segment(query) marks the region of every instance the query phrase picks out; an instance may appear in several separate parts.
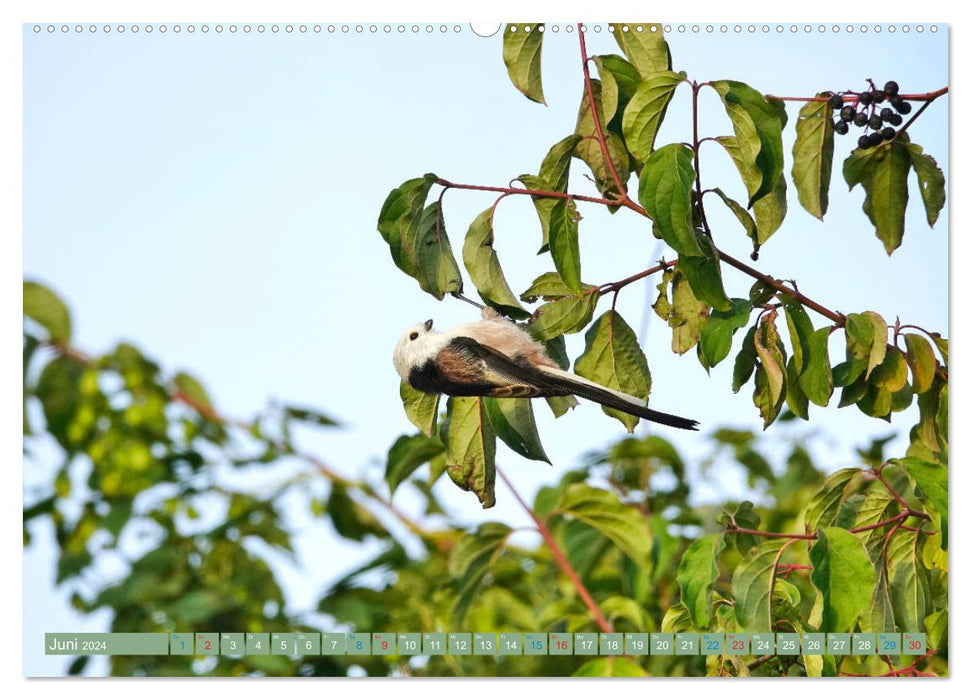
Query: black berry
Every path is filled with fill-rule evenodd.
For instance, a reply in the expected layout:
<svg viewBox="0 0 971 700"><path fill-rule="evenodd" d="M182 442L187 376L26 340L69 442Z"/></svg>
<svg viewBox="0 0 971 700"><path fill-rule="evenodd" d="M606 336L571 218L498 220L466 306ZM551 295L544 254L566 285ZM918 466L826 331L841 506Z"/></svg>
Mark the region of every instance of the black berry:
<svg viewBox="0 0 971 700"><path fill-rule="evenodd" d="M896 134L896 130L892 127L889 126L882 129L880 133L883 139L888 141L894 138Z"/></svg>
<svg viewBox="0 0 971 700"><path fill-rule="evenodd" d="M868 124L871 129L880 129L883 125L883 121L879 115L875 114L869 118Z"/></svg>
<svg viewBox="0 0 971 700"><path fill-rule="evenodd" d="M875 146L880 144L883 140L882 136L880 132L872 132L869 136L871 146Z"/></svg>
<svg viewBox="0 0 971 700"><path fill-rule="evenodd" d="M837 94L834 94L829 97L828 102L829 106L834 109L842 109L844 102L843 97Z"/></svg>
<svg viewBox="0 0 971 700"><path fill-rule="evenodd" d="M898 114L892 114L887 121L893 126L899 126L902 124L903 118Z"/></svg>
<svg viewBox="0 0 971 700"><path fill-rule="evenodd" d="M847 122L842 120L838 120L834 122L833 127L835 132L841 135L845 135L849 131L849 127Z"/></svg>
<svg viewBox="0 0 971 700"><path fill-rule="evenodd" d="M855 115L853 119L853 123L857 126L862 127L868 122L868 118L865 113L860 112Z"/></svg>
<svg viewBox="0 0 971 700"><path fill-rule="evenodd" d="M866 106L870 105L873 101L873 96L872 92L864 92L859 95L859 102L861 106Z"/></svg>
<svg viewBox="0 0 971 700"><path fill-rule="evenodd" d="M899 105L895 105L895 109L901 114L906 114L910 113L911 109L911 104L902 100Z"/></svg>
<svg viewBox="0 0 971 700"><path fill-rule="evenodd" d="M869 148L871 144L870 139L868 135L861 135L858 140L858 147L862 149Z"/></svg>
<svg viewBox="0 0 971 700"><path fill-rule="evenodd" d="M892 96L897 95L899 91L899 87L897 82L891 80L886 83L884 87L884 91L887 96Z"/></svg>
<svg viewBox="0 0 971 700"><path fill-rule="evenodd" d="M841 109L840 113L840 117L842 120L847 122L852 121L857 111L851 106L846 106Z"/></svg>
<svg viewBox="0 0 971 700"><path fill-rule="evenodd" d="M886 98L885 92L881 90L877 90L873 92L873 101L878 104L883 102Z"/></svg>
<svg viewBox="0 0 971 700"><path fill-rule="evenodd" d="M882 108L879 113L881 118L886 121L890 119L890 118L894 113L892 109L888 108Z"/></svg>

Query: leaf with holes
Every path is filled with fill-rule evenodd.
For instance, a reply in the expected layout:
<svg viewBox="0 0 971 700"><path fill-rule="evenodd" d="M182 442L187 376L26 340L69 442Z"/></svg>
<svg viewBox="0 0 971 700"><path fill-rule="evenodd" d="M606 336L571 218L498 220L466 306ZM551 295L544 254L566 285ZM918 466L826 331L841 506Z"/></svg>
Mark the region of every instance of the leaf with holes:
<svg viewBox="0 0 971 700"><path fill-rule="evenodd" d="M925 207L926 217L929 225L933 227L945 202L945 180L944 175L934 158L923 153L923 149L917 144L907 143L906 147L910 155L911 163L917 176L920 193Z"/></svg>
<svg viewBox="0 0 971 700"><path fill-rule="evenodd" d="M905 213L909 197L907 179L911 164L910 152L904 142L896 139L867 149L857 149L844 161L843 175L851 191L857 184L862 184L865 194L863 209L875 228L876 236L883 244L888 256L900 246L904 232Z"/></svg>

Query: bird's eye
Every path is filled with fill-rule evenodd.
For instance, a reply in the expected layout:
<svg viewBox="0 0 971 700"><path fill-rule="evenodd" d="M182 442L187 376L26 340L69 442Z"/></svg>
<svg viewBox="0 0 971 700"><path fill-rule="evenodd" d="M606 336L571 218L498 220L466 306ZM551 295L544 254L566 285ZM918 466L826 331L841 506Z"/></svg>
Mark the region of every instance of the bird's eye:
<svg viewBox="0 0 971 700"><path fill-rule="evenodd" d="M417 339L419 334L416 332L412 332L409 337L412 341Z"/></svg>

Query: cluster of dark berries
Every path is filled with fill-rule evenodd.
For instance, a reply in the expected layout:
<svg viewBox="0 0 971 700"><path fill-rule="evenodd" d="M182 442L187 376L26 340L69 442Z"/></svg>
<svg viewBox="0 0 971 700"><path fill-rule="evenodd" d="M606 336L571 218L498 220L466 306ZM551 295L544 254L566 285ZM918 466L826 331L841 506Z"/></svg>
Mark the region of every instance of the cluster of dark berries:
<svg viewBox="0 0 971 700"><path fill-rule="evenodd" d="M842 136L848 133L850 124L864 128L867 133L859 137L858 144L859 148L868 148L893 139L897 133L895 127L899 127L903 120L902 116L911 112L911 105L900 96L898 84L894 81L888 81L882 90L873 88L869 91L857 94L849 99L856 104L844 105L844 96L835 93L829 97L828 103L831 108L838 111L838 118L833 121L834 131ZM876 106L888 101L892 108Z"/></svg>

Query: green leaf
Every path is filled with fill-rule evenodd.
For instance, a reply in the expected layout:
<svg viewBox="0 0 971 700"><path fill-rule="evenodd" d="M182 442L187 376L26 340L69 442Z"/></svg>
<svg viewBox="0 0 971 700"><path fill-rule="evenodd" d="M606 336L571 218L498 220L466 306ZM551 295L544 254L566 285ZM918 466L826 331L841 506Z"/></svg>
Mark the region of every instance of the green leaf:
<svg viewBox="0 0 971 700"><path fill-rule="evenodd" d="M665 270L661 282L656 286L660 293L653 307L658 316L667 322L672 329L672 350L678 354L684 354L699 341L701 332L707 324L710 311L709 305L698 299L695 295L683 272L679 268ZM671 286L671 299L668 301L667 286Z"/></svg>
<svg viewBox="0 0 971 700"><path fill-rule="evenodd" d="M330 517L335 529L341 537L362 543L366 535L371 535L381 538L388 536L388 532L369 510L350 497L346 489L337 483L332 483L331 490L327 503L326 512Z"/></svg>
<svg viewBox="0 0 971 700"><path fill-rule="evenodd" d="M799 201L805 210L822 221L828 207L828 195L831 179L834 149L833 110L826 100L814 102L807 102L800 110L796 126L796 139L792 150L793 158L792 179L798 193ZM819 93L816 97L826 97L829 93Z"/></svg>
<svg viewBox="0 0 971 700"><path fill-rule="evenodd" d="M461 273L454 257L446 231L439 203L436 202L426 208L421 218L416 245L417 255L417 266L416 277L422 289L440 301L447 292L461 292L463 287Z"/></svg>
<svg viewBox="0 0 971 700"><path fill-rule="evenodd" d="M536 211L541 225L542 235L542 244L537 254L541 254L547 252L549 248L550 220L552 210L559 198L539 196L530 196ZM550 184L544 179L538 176L523 174L517 178L527 189L538 191L552 191Z"/></svg>
<svg viewBox="0 0 971 700"><path fill-rule="evenodd" d="M759 409L766 429L775 420L785 400L787 381L785 352L772 315L768 314L762 319L754 338L754 348L759 361L755 378L756 389L753 396L755 404Z"/></svg>
<svg viewBox="0 0 971 700"><path fill-rule="evenodd" d="M704 255L700 257L680 257L677 264L677 269L683 273L688 282L695 297L718 311L727 311L731 309L731 303L725 291L722 279L719 255L708 237L704 235L698 235L697 241Z"/></svg>
<svg viewBox="0 0 971 700"><path fill-rule="evenodd" d="M478 215L469 227L463 247L463 261L480 296L486 304L508 317L521 320L529 317L529 313L524 310L508 285L501 268L494 246L494 232L492 224L492 216L493 208L489 208Z"/></svg>
<svg viewBox="0 0 971 700"><path fill-rule="evenodd" d="M461 620L469 606L473 602L485 576L494 566L504 549L508 538L512 531L507 525L495 522L486 522L479 525L476 532L463 535L456 543L450 554L448 565L449 576L458 581L459 594L455 601L453 613L456 619Z"/></svg>
<svg viewBox="0 0 971 700"><path fill-rule="evenodd" d="M66 449L72 452L75 441L73 433L70 428L82 399L79 386L85 367L72 358L65 356L57 356L45 365L37 381L34 392L41 402L46 423L46 430Z"/></svg>
<svg viewBox="0 0 971 700"><path fill-rule="evenodd" d="M545 26L541 24L507 24L503 34L503 58L510 80L516 88L531 100L545 105L541 76L541 61L543 32L540 28Z"/></svg>
<svg viewBox="0 0 971 700"><path fill-rule="evenodd" d="M699 538L690 545L682 557L678 570L677 579L681 592L681 601L689 614L695 630L708 629L711 616L711 590L719 574L717 566L718 557L724 547L724 541L721 533L712 533Z"/></svg>
<svg viewBox="0 0 971 700"><path fill-rule="evenodd" d="M720 188L715 188L711 191L718 195L742 225L750 239L756 244L760 243L756 222L745 208L733 199L729 198Z"/></svg>
<svg viewBox="0 0 971 700"><path fill-rule="evenodd" d="M54 292L38 283L30 281L23 281L23 315L33 320L45 328L52 343L67 344L71 341L71 321L70 314L65 304Z"/></svg>
<svg viewBox="0 0 971 700"><path fill-rule="evenodd" d="M908 370L904 354L896 347L888 344L885 348L885 358L872 372L871 381L874 385L891 393L896 392L903 388L907 382Z"/></svg>
<svg viewBox="0 0 971 700"><path fill-rule="evenodd" d="M536 278L532 284L520 297L525 302L532 303L541 298L547 301L561 299L569 297L576 297L576 292L565 283L557 272L546 272ZM583 292L589 292L597 288L591 285L582 285Z"/></svg>
<svg viewBox="0 0 971 700"><path fill-rule="evenodd" d="M461 488L475 493L484 509L495 505L495 434L487 415L482 397L449 397L447 404L447 416L442 426L441 435L446 448L446 470L452 481Z"/></svg>
<svg viewBox="0 0 971 700"><path fill-rule="evenodd" d="M731 349L733 337L737 330L744 327L747 323L753 305L747 300L734 297L731 301L731 307L726 311L712 311L707 325L701 330L697 353L701 365L708 371L727 357Z"/></svg>
<svg viewBox="0 0 971 700"><path fill-rule="evenodd" d="M600 532L609 539L637 565L646 566L650 558L651 542L649 524L642 514L635 508L621 502L615 494L583 483L577 483L569 486L565 489L556 508L557 512L581 521Z"/></svg>
<svg viewBox="0 0 971 700"><path fill-rule="evenodd" d="M862 208L874 226L878 237L889 255L901 245L904 229L904 217L908 199L907 179L911 163L910 153L903 141L893 140L871 148L855 150L844 162L843 175L851 191L857 184L862 184L866 195Z"/></svg>
<svg viewBox="0 0 971 700"><path fill-rule="evenodd" d="M757 357L755 349L755 335L757 330L757 326L752 326L747 333L735 361L733 372L733 378L732 389L735 394L748 382L755 368Z"/></svg>
<svg viewBox="0 0 971 700"><path fill-rule="evenodd" d="M897 626L901 631L909 631L920 632L924 631L924 618L931 612L928 597L926 575L920 555L918 545L919 531L898 529L887 544L886 562L890 601Z"/></svg>
<svg viewBox="0 0 971 700"><path fill-rule="evenodd" d="M827 477L823 485L808 503L805 515L805 530L808 535L822 528L831 526L835 521L841 506L849 492L850 481L861 471L856 468L846 468L837 471Z"/></svg>
<svg viewBox="0 0 971 700"><path fill-rule="evenodd" d="M770 193L761 198L750 207L754 214L757 232L756 245L762 246L781 226L787 212L787 187L785 178L780 176L775 186ZM762 174L756 164L747 160L737 137L724 136L714 139L722 145L731 157L749 193L758 190L762 181Z"/></svg>
<svg viewBox="0 0 971 700"><path fill-rule="evenodd" d="M533 318L527 329L536 340L547 340L566 333L573 333L583 329L590 322L600 294L596 292L588 292L577 296L567 297L548 302L539 307L534 313Z"/></svg>
<svg viewBox="0 0 971 700"><path fill-rule="evenodd" d="M393 444L388 453L385 474L385 480L389 487L389 491L392 496L399 485L403 482L418 468L444 452L444 444L436 437L429 437L422 434L416 435L402 435Z"/></svg>
<svg viewBox="0 0 971 700"><path fill-rule="evenodd" d="M811 580L822 595L823 609L820 631L829 632L845 632L851 630L860 614L866 610L872 599L876 580L875 571L863 543L847 530L833 527L826 527L819 530L819 538L810 550L810 558L813 568Z"/></svg>
<svg viewBox="0 0 971 700"><path fill-rule="evenodd" d="M931 388L938 364L931 345L923 336L916 334L904 334L904 340L907 349L905 358L912 374L912 389L915 394L921 394Z"/></svg>
<svg viewBox="0 0 971 700"><path fill-rule="evenodd" d="M316 410L307 408L291 406L284 406L283 410L286 419L309 423L317 426L328 427L339 426L338 422Z"/></svg>
<svg viewBox="0 0 971 700"><path fill-rule="evenodd" d="M485 398L484 403L489 420L499 438L515 452L528 459L550 463L541 443L534 418L531 399L525 398L511 398L503 399Z"/></svg>
<svg viewBox="0 0 971 700"><path fill-rule="evenodd" d="M572 200L561 199L554 204L550 216L550 224L549 241L550 251L557 271L566 285L576 293L582 292L582 283L580 277L580 256L578 236L578 226L576 206Z"/></svg>
<svg viewBox="0 0 971 700"><path fill-rule="evenodd" d="M585 351L575 362L575 373L605 386L645 400L650 395L651 377L646 358L638 342L636 334L620 315L611 310L599 317L590 327L585 336ZM604 413L616 418L632 433L639 420L637 417L608 407L602 407Z"/></svg>
<svg viewBox="0 0 971 700"><path fill-rule="evenodd" d="M539 173L539 177L546 182L552 191L565 192L568 185L570 166L576 147L583 138L575 133L566 137L552 146L542 162Z"/></svg>
<svg viewBox="0 0 971 700"><path fill-rule="evenodd" d="M407 417L425 436L434 436L437 432L438 409L440 398L439 394L427 394L416 389L406 382L402 381L399 388L400 397Z"/></svg>
<svg viewBox="0 0 971 700"><path fill-rule="evenodd" d="M575 149L575 156L585 162L592 172L598 189L602 194L616 196L620 195L599 141L599 137L587 93L582 93L575 132L581 139ZM591 79L591 90L597 109L597 116L606 141L608 154L621 183L625 187L630 175L629 156L626 148L620 137L607 129L607 121L602 99L602 86L599 80Z"/></svg>
<svg viewBox="0 0 971 700"><path fill-rule="evenodd" d="M929 501L941 517L942 548L946 550L948 541L948 469L942 465L911 457L908 457L894 461L905 469L913 478L917 486L919 496Z"/></svg>
<svg viewBox="0 0 971 700"><path fill-rule="evenodd" d="M772 598L772 583L781 548L786 544L784 539L770 539L759 545L754 552L747 556L734 572L732 579L732 590L735 603L735 617L741 629L749 631L759 631L772 629L771 602Z"/></svg>
<svg viewBox="0 0 971 700"><path fill-rule="evenodd" d="M649 674L634 661L622 656L609 656L590 660L579 667L571 676L577 677L645 677Z"/></svg>
<svg viewBox="0 0 971 700"><path fill-rule="evenodd" d="M641 82L641 76L636 67L621 56L614 54L609 54L591 57L597 67L603 89L605 112L608 122L607 128L616 133L622 133L622 118L626 108Z"/></svg>
<svg viewBox="0 0 971 700"><path fill-rule="evenodd" d="M201 382L191 375L184 372L179 372L173 378L173 383L177 390L195 404L208 408L212 408L212 403L206 391Z"/></svg>
<svg viewBox="0 0 971 700"><path fill-rule="evenodd" d="M736 550L739 554L746 556L750 550L760 544L755 536L748 533L728 531L735 527L753 530L759 530L761 520L751 501L744 500L732 509L727 507L716 516L716 522L727 530L723 533L726 544Z"/></svg>
<svg viewBox="0 0 971 700"><path fill-rule="evenodd" d="M677 87L686 80L686 74L661 71L652 74L640 83L623 113L622 130L629 151L640 162L645 162L654 150L654 144L660 124Z"/></svg>
<svg viewBox="0 0 971 700"><path fill-rule="evenodd" d="M746 84L737 81L723 80L709 83L720 96L733 126L739 149L740 158L750 167L754 167L760 175L756 188L749 185L749 207L762 198L773 192L783 172L782 121L778 110L767 101L764 96Z"/></svg>
<svg viewBox="0 0 971 700"><path fill-rule="evenodd" d="M918 179L918 187L924 204L928 224L933 227L945 202L945 180L944 175L934 158L923 153L923 149L919 145L911 143L904 144L910 155L911 162Z"/></svg>
<svg viewBox="0 0 971 700"><path fill-rule="evenodd" d="M412 236L412 229L416 232L430 188L438 178L434 173L428 173L422 177L409 180L391 191L383 204L379 217L377 227L384 240L389 243L395 264L410 276L414 276L417 260L413 250L406 250L403 240L406 231Z"/></svg>
<svg viewBox="0 0 971 700"><path fill-rule="evenodd" d="M693 223L692 208L692 189L696 175L692 164L693 154L690 148L680 143L666 145L655 151L647 158L640 176L638 199L653 220L664 241L682 256L704 256L704 251L700 247Z"/></svg>
<svg viewBox="0 0 971 700"><path fill-rule="evenodd" d="M808 399L798 383L799 376L797 367L794 357L789 357L786 367L786 395L785 400L786 404L793 416L806 420L809 420L808 411Z"/></svg>
<svg viewBox="0 0 971 700"><path fill-rule="evenodd" d="M866 372L864 376L867 380L875 368L885 360L887 345L887 325L880 315L868 310L862 314L851 313L847 317L845 329L847 345L847 360L866 359Z"/></svg>
<svg viewBox="0 0 971 700"><path fill-rule="evenodd" d="M834 388L834 381L830 363L828 345L830 335L833 330L832 326L814 330L803 350L804 356L803 362L804 368L799 378L799 386L809 401L819 406L824 406L828 404Z"/></svg>
<svg viewBox="0 0 971 700"><path fill-rule="evenodd" d="M642 77L646 78L659 71L670 71L671 61L670 51L663 35L663 27L659 24L637 23L614 23L613 35L618 45L630 61L637 69ZM628 27L628 31L623 31L624 26ZM636 31L639 26L642 31Z"/></svg>

